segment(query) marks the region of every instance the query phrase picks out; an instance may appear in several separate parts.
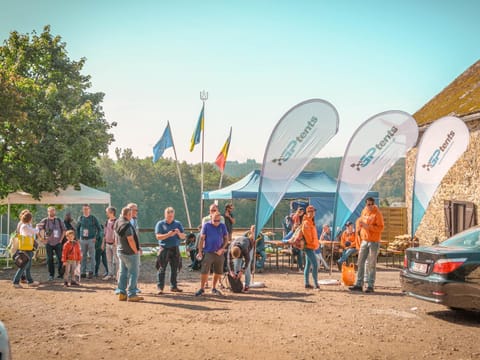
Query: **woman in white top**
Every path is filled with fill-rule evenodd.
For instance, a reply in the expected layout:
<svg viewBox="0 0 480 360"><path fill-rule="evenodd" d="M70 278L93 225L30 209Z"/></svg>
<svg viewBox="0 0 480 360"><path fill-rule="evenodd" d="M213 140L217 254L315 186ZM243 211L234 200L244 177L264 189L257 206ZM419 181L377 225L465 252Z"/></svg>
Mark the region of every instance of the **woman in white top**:
<svg viewBox="0 0 480 360"><path fill-rule="evenodd" d="M13 286L17 288L21 288L20 281L23 273L25 272L27 282L29 286L35 286L39 285L39 282L34 281L31 275L31 271L32 259L34 253L33 250L29 251L21 250L28 256L29 260L23 268L19 268L15 274L13 281ZM21 219L21 224L19 228L19 234L24 236L33 237L37 234L39 230L31 226L32 218L32 214L29 212L22 212Z"/></svg>

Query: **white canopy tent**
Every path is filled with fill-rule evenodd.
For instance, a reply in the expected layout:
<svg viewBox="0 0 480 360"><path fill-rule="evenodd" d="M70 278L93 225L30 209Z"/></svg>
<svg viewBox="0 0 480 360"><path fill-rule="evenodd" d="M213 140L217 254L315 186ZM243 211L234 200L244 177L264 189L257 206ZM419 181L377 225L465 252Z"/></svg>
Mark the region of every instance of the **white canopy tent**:
<svg viewBox="0 0 480 360"><path fill-rule="evenodd" d="M111 198L110 193L108 193L80 184L78 190L71 186L64 190L60 190L58 194L42 192L40 200L34 199L30 194L19 191L11 193L6 197L0 200L0 205L8 205L8 213L7 230L9 234L10 212L10 205L15 204L38 204L36 205L58 204L111 204Z"/></svg>

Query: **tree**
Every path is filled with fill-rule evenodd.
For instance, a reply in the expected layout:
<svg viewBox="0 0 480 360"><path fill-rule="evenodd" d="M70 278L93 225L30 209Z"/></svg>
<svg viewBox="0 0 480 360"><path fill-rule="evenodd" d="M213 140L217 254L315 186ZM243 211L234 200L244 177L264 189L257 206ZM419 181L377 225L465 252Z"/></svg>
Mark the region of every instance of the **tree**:
<svg viewBox="0 0 480 360"><path fill-rule="evenodd" d="M50 32L50 27L46 26L40 36L35 32L23 35L13 31L0 49L0 126L0 198L13 191L22 190L30 193L37 199L42 191L52 192L82 182L94 187L103 183L100 171L96 164L96 158L108 151L108 146L114 139L109 130L117 124L106 122L102 108L104 93L91 93L87 91L91 86L90 76L80 74L85 62L84 57L78 61L69 60L65 45L60 36L53 36Z"/></svg>

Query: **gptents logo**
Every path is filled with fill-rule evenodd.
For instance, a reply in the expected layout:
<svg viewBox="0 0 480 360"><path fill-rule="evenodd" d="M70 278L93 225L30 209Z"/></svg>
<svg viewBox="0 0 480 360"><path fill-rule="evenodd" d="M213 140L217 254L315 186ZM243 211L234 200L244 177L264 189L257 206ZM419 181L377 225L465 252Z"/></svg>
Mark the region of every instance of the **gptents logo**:
<svg viewBox="0 0 480 360"><path fill-rule="evenodd" d="M430 171L431 167L432 168L439 162L441 154L446 151L453 140L455 136L455 133L452 129L447 135L446 139L443 143L439 148L434 150L434 151L430 157L427 164L423 164L422 167L427 169L425 170Z"/></svg>
<svg viewBox="0 0 480 360"><path fill-rule="evenodd" d="M395 134L399 130L395 126L391 126L393 127L387 131L387 133L382 140L367 150L367 152L361 157L357 163L352 163L350 166L358 171L370 164L374 158L377 151L380 151L385 148L388 143L392 140Z"/></svg>
<svg viewBox="0 0 480 360"><path fill-rule="evenodd" d="M272 162L280 166L285 162L289 160L295 152L298 144L304 141L310 132L311 133L318 121L318 117L312 116L312 118L308 121L306 126L302 132L289 142L278 158L273 158Z"/></svg>

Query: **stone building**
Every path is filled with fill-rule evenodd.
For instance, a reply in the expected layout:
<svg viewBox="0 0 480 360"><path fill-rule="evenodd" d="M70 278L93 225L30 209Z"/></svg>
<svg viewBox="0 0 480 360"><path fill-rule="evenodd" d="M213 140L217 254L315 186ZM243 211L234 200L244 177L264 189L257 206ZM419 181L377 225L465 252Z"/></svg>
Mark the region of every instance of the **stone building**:
<svg viewBox="0 0 480 360"><path fill-rule="evenodd" d="M468 69L418 111L414 116L420 128L419 137L419 143L422 135L432 122L444 116L451 115L461 118L469 128L470 134L470 142L466 151L446 174L433 197L419 226L416 233L421 245L430 245L436 240L441 242L451 235L478 223L477 211L480 206L480 69L480 61L478 61ZM406 156L406 204L408 211L408 224L411 224L411 207L414 170L417 148L413 148Z"/></svg>

